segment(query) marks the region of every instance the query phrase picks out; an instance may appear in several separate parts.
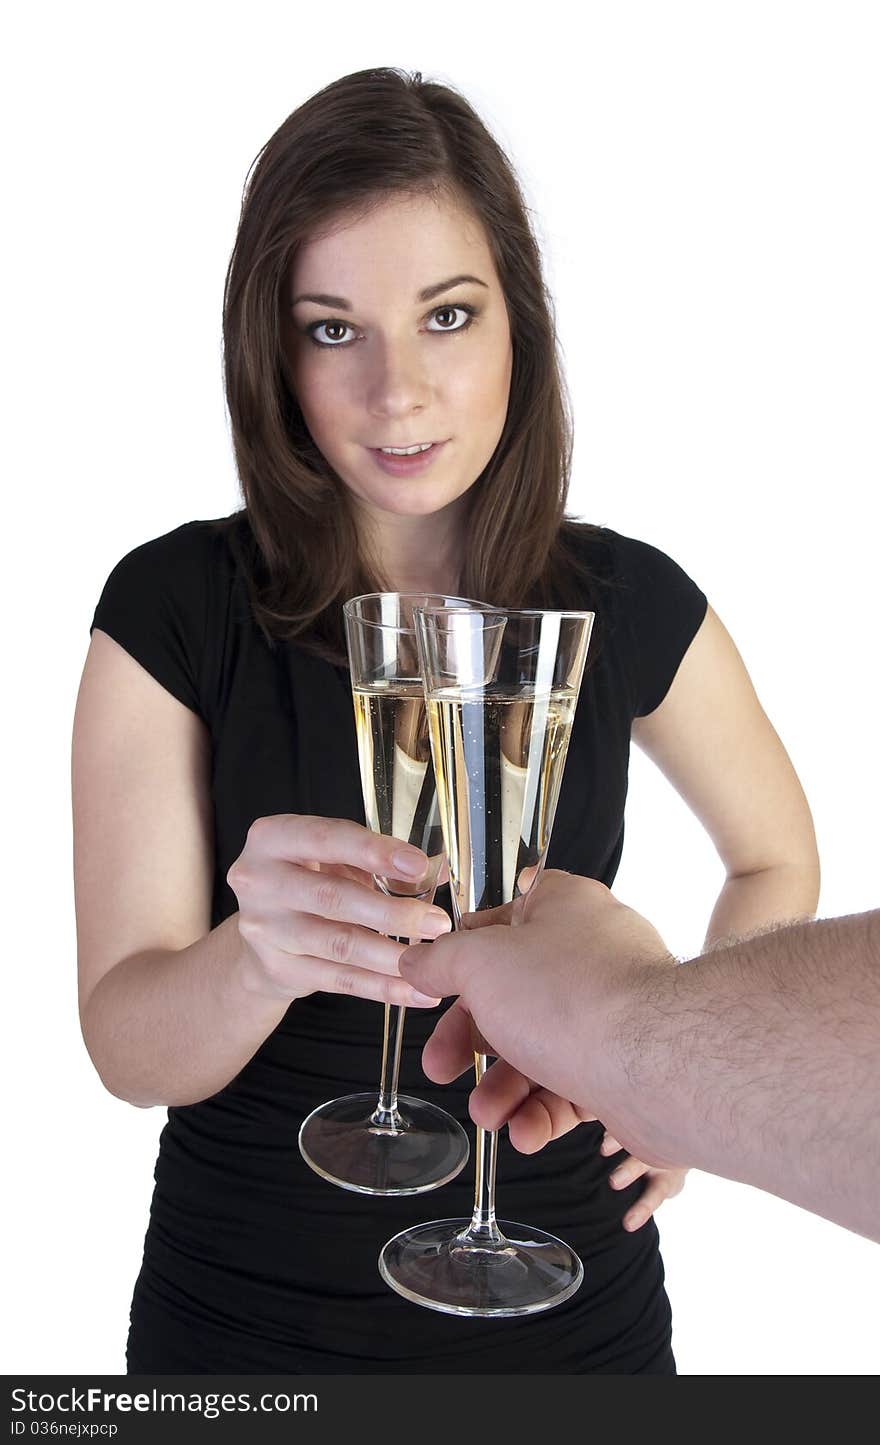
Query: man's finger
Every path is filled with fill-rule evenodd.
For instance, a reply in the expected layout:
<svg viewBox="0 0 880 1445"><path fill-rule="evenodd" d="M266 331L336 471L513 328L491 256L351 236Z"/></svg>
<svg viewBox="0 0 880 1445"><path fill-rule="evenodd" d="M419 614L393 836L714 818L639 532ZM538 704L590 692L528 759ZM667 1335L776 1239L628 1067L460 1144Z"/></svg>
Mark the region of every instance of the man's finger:
<svg viewBox="0 0 880 1445"><path fill-rule="evenodd" d="M609 904L617 903L609 889L597 880L567 873L561 870L545 869L538 883L528 893L525 900L525 917L527 921L553 916L559 908L575 905L582 910L607 908Z"/></svg>
<svg viewBox="0 0 880 1445"><path fill-rule="evenodd" d="M435 997L445 997L466 992L466 984L472 974L490 968L495 960L508 959L511 948L511 932L507 924L493 928L466 929L444 935L429 947L417 945L406 949L400 960L400 974L422 992Z"/></svg>
<svg viewBox="0 0 880 1445"><path fill-rule="evenodd" d="M514 1148L523 1153L533 1153L576 1127L581 1121L580 1114L571 1103L547 1089L539 1089L531 1094L509 1122L509 1137Z"/></svg>
<svg viewBox="0 0 880 1445"><path fill-rule="evenodd" d="M437 997L446 997L463 992L460 977L461 947L460 936L450 932L444 936L446 943L452 946L437 954L431 945L414 944L405 949L399 960L401 976L422 992Z"/></svg>
<svg viewBox="0 0 880 1445"><path fill-rule="evenodd" d="M509 1120L509 1136L511 1144L521 1153L530 1154L538 1152L554 1138L552 1118L540 1095L536 1093L530 1095Z"/></svg>
<svg viewBox="0 0 880 1445"><path fill-rule="evenodd" d="M469 1111L474 1122L484 1129L499 1129L520 1108L531 1092L531 1081L502 1059L498 1059L488 1069L470 1097Z"/></svg>
<svg viewBox="0 0 880 1445"><path fill-rule="evenodd" d="M484 909L463 915L461 927L462 932L473 931L499 925L506 925L510 923L513 906L512 902L489 909Z"/></svg>
<svg viewBox="0 0 880 1445"><path fill-rule="evenodd" d="M422 1067L429 1078L438 1083L450 1083L473 1065L472 1024L469 1013L457 1002L441 1016L431 1036L426 1042L422 1057Z"/></svg>
<svg viewBox="0 0 880 1445"><path fill-rule="evenodd" d="M422 992L443 998L460 992L457 981L456 954L453 947L452 956L435 957L431 946L423 944L411 944L400 956L398 965L401 976ZM454 934L447 934L446 939L455 945L456 939ZM432 984L428 989L427 982L430 978Z"/></svg>

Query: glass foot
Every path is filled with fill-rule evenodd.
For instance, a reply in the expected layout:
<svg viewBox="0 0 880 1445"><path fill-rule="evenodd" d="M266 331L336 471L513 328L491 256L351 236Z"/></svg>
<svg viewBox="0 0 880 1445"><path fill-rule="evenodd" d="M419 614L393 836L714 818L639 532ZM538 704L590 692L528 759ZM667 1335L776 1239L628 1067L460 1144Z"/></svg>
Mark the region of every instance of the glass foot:
<svg viewBox="0 0 880 1445"><path fill-rule="evenodd" d="M495 1245L472 1245L461 1240L470 1223L469 1219L435 1221L405 1230L388 1241L379 1256L379 1270L387 1285L412 1302L445 1313L465 1316L504 1317L529 1314L559 1305L576 1291L583 1279L583 1266L578 1256L566 1243L547 1233L507 1221L497 1222L502 1237Z"/></svg>
<svg viewBox="0 0 880 1445"><path fill-rule="evenodd" d="M299 1150L309 1167L335 1185L355 1192L377 1195L406 1195L436 1189L456 1176L467 1161L470 1152L467 1136L458 1122L437 1106L408 1096L398 1096L400 1128L376 1125L377 1095L364 1093L332 1100L315 1109L304 1121L299 1132Z"/></svg>

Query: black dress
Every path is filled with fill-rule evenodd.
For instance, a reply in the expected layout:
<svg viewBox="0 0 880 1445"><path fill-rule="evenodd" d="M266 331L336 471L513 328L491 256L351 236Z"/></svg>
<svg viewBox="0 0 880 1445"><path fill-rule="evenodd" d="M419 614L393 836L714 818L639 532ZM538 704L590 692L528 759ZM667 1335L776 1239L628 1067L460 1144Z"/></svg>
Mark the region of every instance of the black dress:
<svg viewBox="0 0 880 1445"><path fill-rule="evenodd" d="M193 1106L170 1108L161 1140L142 1268L134 1290L128 1352L129 1372L237 1374L242 1373L674 1373L670 1316L655 1224L628 1234L620 1224L643 1184L616 1193L606 1181L614 1162L598 1154L602 1128L586 1124L529 1158L501 1142L497 1185L500 1217L546 1229L572 1244L585 1264L585 1282L569 1302L543 1313L520 1319L482 1320L451 1317L409 1303L384 1286L377 1271L377 1253L391 1234L431 1218L471 1215L474 1169L430 1195L383 1199L346 1192L316 1177L299 1156L296 1133L304 1116L327 1099L377 1086L383 1010L373 1002L319 993L295 1003L243 1070L218 1094ZM237 909L225 878L255 818L284 812L364 820L348 673L290 643L269 645L256 625L226 532L209 522L192 522L133 551L112 571L93 621L204 721L211 735L215 852L213 927ZM582 543L598 583L591 602L602 615L602 643L581 689L548 864L612 884L621 856L631 722L660 704L705 613L706 597L672 560L644 544L598 529ZM424 1078L419 1057L436 1015L409 1011L400 1076L402 1091L434 1100L465 1123L469 1082L440 1088Z"/></svg>

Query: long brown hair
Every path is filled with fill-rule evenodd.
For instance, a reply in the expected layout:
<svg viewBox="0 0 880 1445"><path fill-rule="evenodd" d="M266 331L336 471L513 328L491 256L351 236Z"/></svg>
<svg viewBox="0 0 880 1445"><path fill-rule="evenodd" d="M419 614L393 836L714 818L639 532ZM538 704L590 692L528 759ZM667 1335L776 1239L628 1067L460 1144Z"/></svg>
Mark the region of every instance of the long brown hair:
<svg viewBox="0 0 880 1445"><path fill-rule="evenodd" d="M298 245L338 213L370 205L391 194L445 191L465 201L485 229L508 309L514 359L506 424L491 460L470 490L466 547L460 585L463 593L501 605L583 606L586 580L575 535L584 528L563 519L572 452L570 408L558 358L553 313L525 203L509 160L466 100L453 89L394 68L366 70L341 78L307 100L285 120L257 157L248 177L224 294L224 358L226 393L246 512L230 519L230 531L248 576L255 616L267 635L294 639L338 661L345 657L340 608L346 597L385 586L361 554L347 489L315 446L285 375L281 325L282 290Z"/></svg>

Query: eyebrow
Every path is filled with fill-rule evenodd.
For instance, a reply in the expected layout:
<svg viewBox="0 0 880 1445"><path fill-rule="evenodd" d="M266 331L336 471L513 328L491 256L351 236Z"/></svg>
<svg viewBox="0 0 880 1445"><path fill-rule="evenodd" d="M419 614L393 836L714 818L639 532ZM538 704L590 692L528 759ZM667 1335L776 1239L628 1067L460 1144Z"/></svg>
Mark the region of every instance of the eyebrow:
<svg viewBox="0 0 880 1445"><path fill-rule="evenodd" d="M444 292L464 284L476 284L488 289L488 284L475 276L463 274L427 287L418 293L416 300L421 303L429 301ZM294 306L301 302L310 302L343 310L353 310L352 302L343 297L323 293L311 294L298 295L290 305Z"/></svg>

